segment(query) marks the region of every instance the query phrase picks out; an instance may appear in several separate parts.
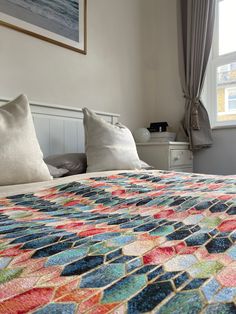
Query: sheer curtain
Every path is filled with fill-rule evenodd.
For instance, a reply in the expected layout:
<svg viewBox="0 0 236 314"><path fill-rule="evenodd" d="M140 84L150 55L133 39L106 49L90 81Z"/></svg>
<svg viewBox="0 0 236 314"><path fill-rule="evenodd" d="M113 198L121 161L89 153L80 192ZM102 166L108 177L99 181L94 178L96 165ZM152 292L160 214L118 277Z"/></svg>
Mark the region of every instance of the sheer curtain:
<svg viewBox="0 0 236 314"><path fill-rule="evenodd" d="M185 103L185 114L182 125L184 131L189 140L191 149L195 150L211 146L213 142L210 124L208 114L200 98L204 82L205 74L211 48L214 25L216 0L178 0L178 24L179 46L179 64L181 81Z"/></svg>

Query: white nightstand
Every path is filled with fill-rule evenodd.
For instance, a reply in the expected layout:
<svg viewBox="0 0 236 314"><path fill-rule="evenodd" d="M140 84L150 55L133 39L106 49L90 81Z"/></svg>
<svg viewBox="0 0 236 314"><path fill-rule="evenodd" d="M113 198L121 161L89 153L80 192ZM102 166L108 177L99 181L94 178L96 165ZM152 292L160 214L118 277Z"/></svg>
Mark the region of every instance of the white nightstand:
<svg viewBox="0 0 236 314"><path fill-rule="evenodd" d="M151 165L156 169L163 170L170 170L182 172L193 172L193 155L189 148L189 143L185 142L150 142L152 141L144 143L136 143L137 149L140 159Z"/></svg>

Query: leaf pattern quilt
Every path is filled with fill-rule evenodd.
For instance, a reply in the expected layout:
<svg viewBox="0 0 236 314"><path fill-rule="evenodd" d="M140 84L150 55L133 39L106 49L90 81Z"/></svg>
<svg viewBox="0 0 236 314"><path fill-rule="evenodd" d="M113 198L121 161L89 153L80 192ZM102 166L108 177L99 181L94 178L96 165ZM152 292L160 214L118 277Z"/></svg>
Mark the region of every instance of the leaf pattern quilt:
<svg viewBox="0 0 236 314"><path fill-rule="evenodd" d="M35 193L16 195L0 199L0 313L72 314L77 313L156 313L160 314L187 313L222 314L236 313L235 301L236 297L236 178L220 177L159 171L161 172L126 172L104 177L93 177L47 189Z"/></svg>

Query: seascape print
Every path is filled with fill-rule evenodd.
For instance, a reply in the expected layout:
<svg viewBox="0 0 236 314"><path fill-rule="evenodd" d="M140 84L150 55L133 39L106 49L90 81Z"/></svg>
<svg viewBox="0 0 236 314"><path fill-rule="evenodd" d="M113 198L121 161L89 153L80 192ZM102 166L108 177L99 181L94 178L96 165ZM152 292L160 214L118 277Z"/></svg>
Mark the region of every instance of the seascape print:
<svg viewBox="0 0 236 314"><path fill-rule="evenodd" d="M54 33L79 43L79 0L0 0L0 11L6 14Z"/></svg>

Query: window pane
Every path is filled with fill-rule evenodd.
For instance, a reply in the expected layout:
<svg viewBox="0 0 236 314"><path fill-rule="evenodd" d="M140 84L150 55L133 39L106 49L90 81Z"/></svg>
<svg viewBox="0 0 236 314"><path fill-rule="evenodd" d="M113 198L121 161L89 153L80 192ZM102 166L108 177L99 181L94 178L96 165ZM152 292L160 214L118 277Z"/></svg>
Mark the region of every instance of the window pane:
<svg viewBox="0 0 236 314"><path fill-rule="evenodd" d="M229 106L229 111L236 111L236 99L232 100L229 100L228 104Z"/></svg>
<svg viewBox="0 0 236 314"><path fill-rule="evenodd" d="M224 65L217 68L217 121L223 121L236 120L236 62Z"/></svg>
<svg viewBox="0 0 236 314"><path fill-rule="evenodd" d="M220 0L219 3L219 55L221 55L236 51L236 35L235 37L236 21L235 15L236 9L236 0Z"/></svg>
<svg viewBox="0 0 236 314"><path fill-rule="evenodd" d="M229 90L228 88L228 92L226 89L227 94L228 106L228 111L232 111L236 110L236 88L230 88Z"/></svg>

